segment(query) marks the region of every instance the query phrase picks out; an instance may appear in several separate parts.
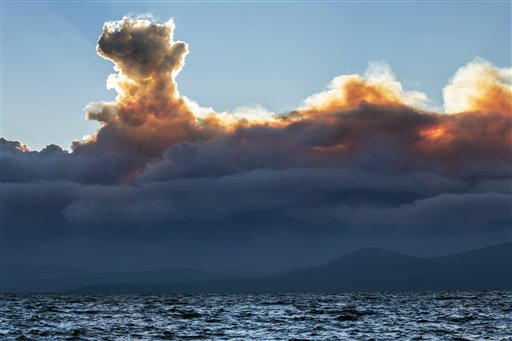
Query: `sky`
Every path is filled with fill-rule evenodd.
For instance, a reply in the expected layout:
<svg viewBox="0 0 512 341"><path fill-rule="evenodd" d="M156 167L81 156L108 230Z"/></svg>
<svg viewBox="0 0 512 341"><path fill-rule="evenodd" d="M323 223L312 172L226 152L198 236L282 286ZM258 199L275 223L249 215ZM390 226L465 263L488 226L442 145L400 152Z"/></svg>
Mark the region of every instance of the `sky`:
<svg viewBox="0 0 512 341"><path fill-rule="evenodd" d="M81 3L63 2L16 2L3 2L3 73L3 134L7 139L20 140L36 151L53 142L69 150L71 142L93 133L99 125L84 119L83 109L89 102L114 99L115 91L105 89L105 76L113 71L112 64L96 56L95 45L104 22L121 18L130 13L151 13L163 22L173 17L177 26L175 37L189 44L190 52L186 60L186 66L178 77L180 93L204 106L220 111L234 110L238 107L259 105L273 112L280 113L295 109L310 94L323 90L334 76L351 73L363 73L371 61L386 62L406 88L425 92L431 100L431 107L443 107L442 89L458 68L476 57L481 57L500 67L510 66L511 54L510 23L511 19L510 3L475 2L467 3L398 3L394 2L374 3L183 3L149 2L124 3L108 2ZM29 94L30 100L23 100Z"/></svg>
<svg viewBox="0 0 512 341"><path fill-rule="evenodd" d="M416 256L444 255L510 241L512 221L512 70L510 66L510 3L209 3L29 3L2 3L2 59L1 222L1 264L55 265L114 270L184 267L275 271L319 264L361 247L378 247Z"/></svg>

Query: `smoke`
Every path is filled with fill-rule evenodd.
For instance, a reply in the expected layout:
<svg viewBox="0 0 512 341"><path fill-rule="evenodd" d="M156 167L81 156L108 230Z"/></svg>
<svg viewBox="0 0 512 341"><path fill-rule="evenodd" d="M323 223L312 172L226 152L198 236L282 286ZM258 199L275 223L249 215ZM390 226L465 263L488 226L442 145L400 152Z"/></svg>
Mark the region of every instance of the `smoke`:
<svg viewBox="0 0 512 341"><path fill-rule="evenodd" d="M475 112L498 113L509 116L512 114L512 68L498 68L483 59L478 58L458 70L448 84L443 90L446 112L450 113Z"/></svg>
<svg viewBox="0 0 512 341"><path fill-rule="evenodd" d="M231 112L218 113L212 108L204 107L179 94L175 78L183 67L188 50L187 44L173 39L175 26L172 20L164 23L154 23L149 18L127 18L105 23L97 45L98 55L114 63L115 72L108 77L107 86L117 91L115 102L91 102L86 108L87 118L101 122L102 126L92 137L73 144L73 153L43 158L30 171L8 174L16 179L21 173L39 179L64 177L73 181L109 183L133 181L141 174L171 166L159 166L172 160L171 174L183 174L189 163L198 161L202 168L226 172L262 167L270 168L335 165L342 167L365 167L379 159L395 160L395 167L406 169L432 169L457 172L482 162L496 164L509 162L512 139L511 134L511 70L506 68L500 69L481 59L476 59L459 69L444 90L446 111L451 115L428 111L428 97L422 92L405 90L387 64L371 63L365 75L345 75L334 78L327 90L306 98L303 107L282 115L275 114L258 105L241 107ZM7 169L15 169L14 164L31 164L19 161L20 156L29 150L20 144L5 156L11 160ZM176 152L188 143L195 154L188 154L175 161ZM74 169L76 164L91 164L82 171L52 171L54 167ZM225 165L216 165L211 156L235 158ZM31 158L38 159L33 152Z"/></svg>
<svg viewBox="0 0 512 341"><path fill-rule="evenodd" d="M101 122L99 130L87 140L75 143L69 154L54 144L37 153L21 143L1 140L5 216L2 228L9 235L35 235L34 244L42 243L38 237L48 234L64 236L77 234L95 240L103 236L134 235L148 230L175 245L202 237L204 242L193 245L199 249L221 244L219 235L240 247L254 249L255 240L270 240L277 245L273 238L309 240L311 235L324 236L320 244L335 247L339 238L359 238L362 244L382 231L420 241L427 234L436 246L445 236L462 235L467 238L494 240L510 227L512 126L510 68L500 69L481 59L476 59L459 69L444 90L446 114L428 109L428 97L423 93L404 89L389 67L382 64L371 64L365 75L336 76L326 91L308 97L301 108L279 115L257 105L237 108L231 112L217 112L179 94L175 78L185 64L188 48L186 43L174 40L174 23L170 21L162 24L139 18L125 18L120 21L106 23L97 45L98 54L113 63L116 72L108 77L106 84L118 93L115 101L90 103L85 109L87 118ZM297 250L310 245L305 241ZM459 217L471 211L465 220Z"/></svg>
<svg viewBox="0 0 512 341"><path fill-rule="evenodd" d="M241 107L231 112L216 113L213 108L203 107L192 100L179 95L175 78L183 67L188 48L186 43L174 40L173 35L175 27L173 21L160 24L141 18L124 18L120 21L106 23L97 45L98 55L113 62L116 73L108 77L107 86L116 90L118 94L115 101L90 103L86 108L87 117L101 122L102 126L96 134L86 141L74 145L75 152L114 158L119 179L132 179L146 167L161 159L165 151L177 143L201 141L231 141L233 136L241 136L254 127L276 136L277 150L282 150L281 160L287 160L291 156L311 160L343 158L349 160L374 144L399 145L401 150L411 154L406 163L422 164L417 159L428 159L423 164L436 161L430 168L459 167L475 158L509 159L505 155L510 146L510 104L511 98L510 69L498 69L485 60L476 59L457 71L444 90L446 111L453 115L446 115L428 110L428 97L422 92L405 90L388 65L372 62L364 75L345 75L334 78L326 91L315 94L305 99L303 107L283 115L277 115L258 105ZM254 146L248 145L243 151L251 150ZM267 148L276 148L260 142Z"/></svg>
<svg viewBox="0 0 512 341"><path fill-rule="evenodd" d="M174 142L196 138L197 132L194 126L195 118L183 99L179 95L175 78L182 68L188 48L186 43L173 40L174 24L172 20L162 24L154 23L148 19L134 18L125 18L121 21L107 22L98 41L97 50L100 56L114 63L114 69L118 72L108 77L107 87L114 89L118 93L115 102L99 102L89 104L85 109L87 118L100 121L103 125L90 143L103 144L114 148L151 156L157 155ZM75 145L75 149L80 149L80 145Z"/></svg>
<svg viewBox="0 0 512 341"><path fill-rule="evenodd" d="M384 106L409 106L419 108L424 108L428 102L426 94L415 91L405 91L400 82L397 81L395 76L388 65L381 63L370 63L370 64L364 76L354 75L344 75L334 78L331 82L327 91L315 94L305 99L305 107L300 110L303 113L316 114L331 113L346 110L352 110L358 108L361 104L366 103Z"/></svg>

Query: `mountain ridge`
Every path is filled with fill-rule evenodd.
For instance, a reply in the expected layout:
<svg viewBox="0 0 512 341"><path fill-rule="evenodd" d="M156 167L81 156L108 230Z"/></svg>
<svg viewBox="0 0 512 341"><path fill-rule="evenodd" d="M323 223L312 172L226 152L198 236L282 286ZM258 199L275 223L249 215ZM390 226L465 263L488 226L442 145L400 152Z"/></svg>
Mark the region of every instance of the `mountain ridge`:
<svg viewBox="0 0 512 341"><path fill-rule="evenodd" d="M392 290L477 290L512 289L512 243L508 242L450 255L434 257L420 257L404 255L396 252L378 248L364 248L352 251L323 264L265 276L259 276L233 272L218 273L188 268L181 272L170 269L147 271L131 271L79 276L75 277L50 279L37 282L25 283L24 290L13 290L12 282L10 288L1 286L11 292L23 291L28 292L38 291L99 292L117 293L132 292L237 292L294 291L369 291ZM59 286L52 282L60 280L69 284L61 283L59 291L54 289Z"/></svg>

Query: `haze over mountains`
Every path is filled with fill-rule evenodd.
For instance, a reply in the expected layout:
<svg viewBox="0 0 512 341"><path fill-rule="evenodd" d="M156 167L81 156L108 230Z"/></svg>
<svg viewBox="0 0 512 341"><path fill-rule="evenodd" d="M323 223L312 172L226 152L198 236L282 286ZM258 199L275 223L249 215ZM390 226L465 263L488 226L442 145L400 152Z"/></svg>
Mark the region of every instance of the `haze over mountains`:
<svg viewBox="0 0 512 341"><path fill-rule="evenodd" d="M115 293L138 292L233 292L302 291L369 291L392 290L475 290L512 289L512 243L509 242L449 256L426 258L415 257L375 248L365 248L347 254L325 264L309 268L271 275L246 272L228 271L210 271L187 268L178 268L143 271L133 271L100 273L90 270L50 267L2 266L1 287L2 292L102 292Z"/></svg>

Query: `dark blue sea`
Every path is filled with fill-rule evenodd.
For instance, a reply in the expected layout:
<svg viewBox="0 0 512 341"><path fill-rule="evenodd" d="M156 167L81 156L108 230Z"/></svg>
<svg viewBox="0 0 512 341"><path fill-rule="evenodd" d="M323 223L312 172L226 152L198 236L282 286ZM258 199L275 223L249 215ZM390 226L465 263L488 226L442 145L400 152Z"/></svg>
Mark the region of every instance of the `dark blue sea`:
<svg viewBox="0 0 512 341"><path fill-rule="evenodd" d="M135 295L67 294L7 294L1 296L0 339L7 340L253 340L512 340L512 291L491 291L487 292L402 292L318 294L314 293L267 294L139 294Z"/></svg>

